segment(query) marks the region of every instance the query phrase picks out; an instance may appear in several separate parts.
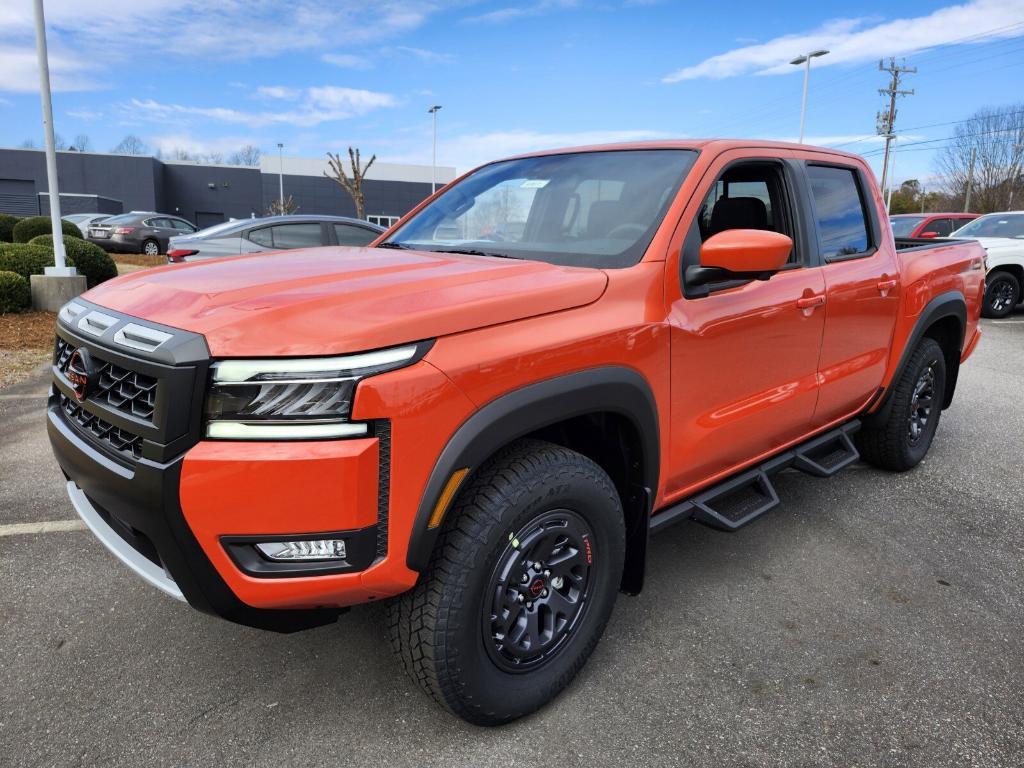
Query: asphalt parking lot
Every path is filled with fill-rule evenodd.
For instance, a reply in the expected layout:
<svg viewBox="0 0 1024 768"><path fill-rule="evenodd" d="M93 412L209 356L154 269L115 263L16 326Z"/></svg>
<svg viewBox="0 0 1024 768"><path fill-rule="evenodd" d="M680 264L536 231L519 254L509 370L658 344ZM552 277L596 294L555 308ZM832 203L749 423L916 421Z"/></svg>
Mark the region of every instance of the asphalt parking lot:
<svg viewBox="0 0 1024 768"><path fill-rule="evenodd" d="M376 608L353 611L331 626L289 636L262 633L205 616L154 591L113 559L87 531L18 532L10 525L74 519L43 429L43 377L0 392L0 575L0 765L142 765L564 766L621 765L754 766L1007 766L1024 764L1024 473L1021 458L1024 419L1024 312L1009 321L985 323L983 341L961 373L956 402L943 416L936 441L924 465L905 475L891 475L859 465L828 481L788 472L778 478L783 507L735 534L718 533L696 524L684 523L653 539L647 590L638 598L620 598L604 639L580 677L552 706L502 730L471 727L437 709L405 676L392 658Z"/></svg>

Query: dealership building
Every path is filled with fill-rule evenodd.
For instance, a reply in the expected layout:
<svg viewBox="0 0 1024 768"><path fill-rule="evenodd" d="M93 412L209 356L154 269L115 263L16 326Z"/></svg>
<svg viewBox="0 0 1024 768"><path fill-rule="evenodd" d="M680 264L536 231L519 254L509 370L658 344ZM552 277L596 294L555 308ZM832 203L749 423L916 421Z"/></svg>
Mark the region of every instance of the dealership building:
<svg viewBox="0 0 1024 768"><path fill-rule="evenodd" d="M282 180L285 197L291 196L298 213L355 216L354 201L340 185L322 175L328 168L326 159L266 156L259 167L208 164L162 160L146 156L60 151L57 158L62 213L96 212L114 214L136 210L175 214L204 227L227 220L265 215L272 201L277 200ZM363 181L366 219L387 226L430 194L435 171L431 166L386 163L375 161ZM0 212L22 216L50 214L44 151L32 149L0 149ZM436 181L440 185L455 178L455 167L436 167Z"/></svg>

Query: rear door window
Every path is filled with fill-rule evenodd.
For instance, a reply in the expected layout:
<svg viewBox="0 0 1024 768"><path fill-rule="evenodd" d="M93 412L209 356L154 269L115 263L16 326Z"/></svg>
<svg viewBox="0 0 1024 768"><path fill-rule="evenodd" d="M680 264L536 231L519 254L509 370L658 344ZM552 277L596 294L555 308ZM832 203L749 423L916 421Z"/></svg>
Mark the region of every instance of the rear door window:
<svg viewBox="0 0 1024 768"><path fill-rule="evenodd" d="M839 260L859 255L866 255L871 243L867 217L856 172L850 168L828 166L808 165L807 172L815 214L820 254L824 260Z"/></svg>

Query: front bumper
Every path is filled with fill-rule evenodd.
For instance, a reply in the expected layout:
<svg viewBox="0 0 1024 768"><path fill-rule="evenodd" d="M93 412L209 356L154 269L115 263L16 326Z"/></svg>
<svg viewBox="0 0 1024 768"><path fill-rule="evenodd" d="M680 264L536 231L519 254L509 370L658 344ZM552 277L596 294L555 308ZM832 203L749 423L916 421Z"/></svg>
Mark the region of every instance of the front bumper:
<svg viewBox="0 0 1024 768"><path fill-rule="evenodd" d="M331 622L343 607L404 591L416 576L396 569L388 556L390 422L374 419L372 436L357 440L280 443L202 441L200 416L210 355L200 336L163 326L155 329L173 336L151 354L130 349L134 335L124 336L134 319L78 299L85 308L77 317L60 317L47 415L47 428L53 452L68 482L68 493L78 513L105 546L147 582L198 609L245 625L287 632ZM261 539L312 538L328 534L346 539L348 554L344 561L277 565L259 561L253 544ZM65 371L75 349L88 352L100 383L79 403Z"/></svg>

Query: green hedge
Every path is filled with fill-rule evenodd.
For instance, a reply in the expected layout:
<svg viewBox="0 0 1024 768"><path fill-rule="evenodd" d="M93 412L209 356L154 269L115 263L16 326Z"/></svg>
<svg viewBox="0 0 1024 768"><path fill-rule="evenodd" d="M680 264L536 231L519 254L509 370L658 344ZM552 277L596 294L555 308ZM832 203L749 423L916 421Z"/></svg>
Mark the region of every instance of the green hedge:
<svg viewBox="0 0 1024 768"><path fill-rule="evenodd" d="M6 214L0 214L0 242L13 242L13 232L14 226L19 222L19 217Z"/></svg>
<svg viewBox="0 0 1024 768"><path fill-rule="evenodd" d="M23 243L0 243L0 271L8 271L17 273L28 281L31 274L43 274L45 267L54 264L54 258L52 250L43 246Z"/></svg>
<svg viewBox="0 0 1024 768"><path fill-rule="evenodd" d="M13 228L13 242L26 243L39 235L52 234L52 225L50 217L42 216L37 216L20 219ZM81 231L76 225L61 219L62 230L64 235L82 239Z"/></svg>
<svg viewBox="0 0 1024 768"><path fill-rule="evenodd" d="M19 274L11 271L0 271L0 314L23 311L31 305L31 294L28 280Z"/></svg>
<svg viewBox="0 0 1024 768"><path fill-rule="evenodd" d="M74 265L80 273L86 276L89 288L117 276L117 268L115 262L102 248L95 244L75 237L65 236L63 239L69 264ZM44 247L52 253L53 243L52 233L35 237L29 242L30 246ZM51 254L49 263L53 264L53 259Z"/></svg>

